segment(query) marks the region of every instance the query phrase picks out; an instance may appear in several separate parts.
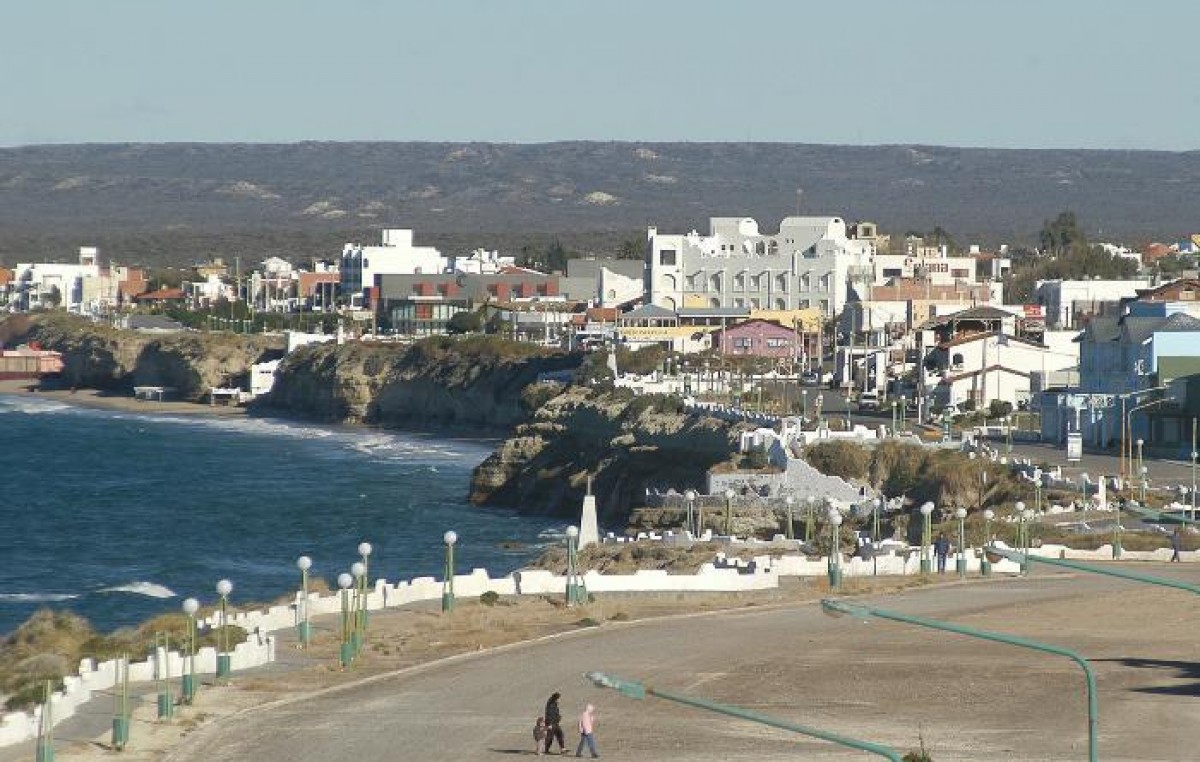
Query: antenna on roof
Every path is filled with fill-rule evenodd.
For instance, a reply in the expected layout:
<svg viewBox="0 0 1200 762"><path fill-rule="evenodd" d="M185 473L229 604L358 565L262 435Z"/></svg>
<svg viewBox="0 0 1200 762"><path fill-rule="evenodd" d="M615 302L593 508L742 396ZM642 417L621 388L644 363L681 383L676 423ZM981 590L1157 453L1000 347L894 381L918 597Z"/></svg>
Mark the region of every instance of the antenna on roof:
<svg viewBox="0 0 1200 762"><path fill-rule="evenodd" d="M796 206L797 216L801 216L801 206L803 194L803 189L798 188L796 191Z"/></svg>

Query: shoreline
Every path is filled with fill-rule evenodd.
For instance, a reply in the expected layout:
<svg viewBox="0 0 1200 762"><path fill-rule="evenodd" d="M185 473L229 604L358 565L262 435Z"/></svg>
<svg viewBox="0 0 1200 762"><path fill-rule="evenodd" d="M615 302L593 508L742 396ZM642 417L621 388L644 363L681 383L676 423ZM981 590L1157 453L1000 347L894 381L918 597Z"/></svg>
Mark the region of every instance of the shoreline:
<svg viewBox="0 0 1200 762"><path fill-rule="evenodd" d="M35 380L0 380L0 394L14 395L49 400L86 408L139 413L168 413L192 415L227 416L246 416L246 408L230 405L211 405L182 401L159 401L138 399L132 396L116 395L93 389L66 389L43 385Z"/></svg>

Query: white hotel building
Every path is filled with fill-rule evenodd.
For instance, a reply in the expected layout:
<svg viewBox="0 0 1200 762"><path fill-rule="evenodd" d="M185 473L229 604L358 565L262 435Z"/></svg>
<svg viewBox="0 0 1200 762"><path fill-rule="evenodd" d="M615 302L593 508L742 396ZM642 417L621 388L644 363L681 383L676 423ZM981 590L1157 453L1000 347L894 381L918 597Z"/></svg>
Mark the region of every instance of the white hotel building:
<svg viewBox="0 0 1200 762"><path fill-rule="evenodd" d="M711 235L703 236L694 231L685 235L661 234L653 227L648 229L646 286L650 303L674 311L686 308L736 308L785 310L813 308L832 318L846 304L849 279L871 279L874 243L848 237L846 223L838 217L784 217L776 234L761 233L754 218L710 218Z"/></svg>

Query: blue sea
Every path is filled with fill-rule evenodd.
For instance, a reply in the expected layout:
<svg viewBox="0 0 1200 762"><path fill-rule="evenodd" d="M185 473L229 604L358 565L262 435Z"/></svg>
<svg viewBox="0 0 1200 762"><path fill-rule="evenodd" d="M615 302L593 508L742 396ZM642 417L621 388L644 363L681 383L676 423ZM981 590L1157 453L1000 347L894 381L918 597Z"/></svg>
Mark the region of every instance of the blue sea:
<svg viewBox="0 0 1200 762"><path fill-rule="evenodd" d="M232 604L267 601L295 592L300 580L294 561L302 554L314 559L310 575L333 581L356 560L359 542L371 542L370 577L394 580L443 573L443 532L453 528L460 536L455 556L459 573L481 566L498 576L518 568L561 539L565 524L467 504L470 471L490 453L490 442L347 427L327 427L252 417L128 413L79 407L33 396L0 395L0 633L10 632L40 607L70 609L88 618L100 632L135 624L159 613L177 611L186 596L213 603L216 582L223 577L233 581Z"/></svg>

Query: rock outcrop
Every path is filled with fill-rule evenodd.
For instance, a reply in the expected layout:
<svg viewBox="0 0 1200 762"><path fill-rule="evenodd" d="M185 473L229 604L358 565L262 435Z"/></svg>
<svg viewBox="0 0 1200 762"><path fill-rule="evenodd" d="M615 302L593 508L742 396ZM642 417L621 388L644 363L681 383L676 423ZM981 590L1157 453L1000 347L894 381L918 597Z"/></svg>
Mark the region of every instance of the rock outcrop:
<svg viewBox="0 0 1200 762"><path fill-rule="evenodd" d="M411 345L376 343L321 344L303 347L290 354L279 366L274 389L255 405L259 409L331 422L350 422L397 428L433 428L460 427L508 432L517 423L527 420L538 403L538 395L526 389L542 374L566 371L579 366L580 356L502 341L493 337L479 336L456 340L444 337L428 339Z"/></svg>
<svg viewBox="0 0 1200 762"><path fill-rule="evenodd" d="M11 316L0 323L0 341L7 345L35 343L43 348L60 352L64 365L61 381L64 385L131 394L134 386L162 386L175 388L181 399L199 402L207 396L210 387L232 385L245 386L251 364L283 356L283 337L185 331L177 333L159 334L116 329L59 313Z"/></svg>
<svg viewBox="0 0 1200 762"><path fill-rule="evenodd" d="M647 487L702 487L705 473L711 465L727 460L736 448L740 427L715 418L683 412L667 398L653 396L631 397L620 392L600 392L580 386L570 386L538 407L530 422L522 424L473 473L471 500L476 503L509 506L522 512L577 516L590 473L602 523L610 526L624 524L631 508L643 505Z"/></svg>

